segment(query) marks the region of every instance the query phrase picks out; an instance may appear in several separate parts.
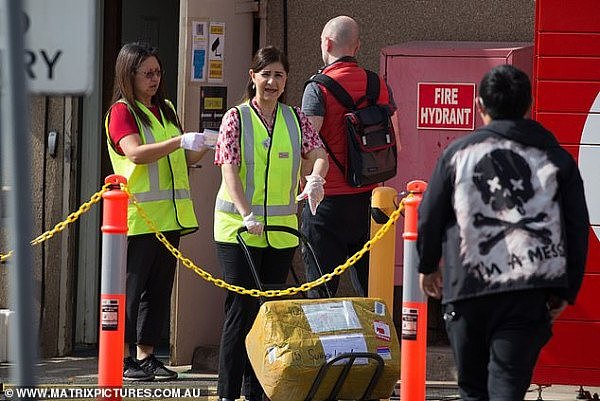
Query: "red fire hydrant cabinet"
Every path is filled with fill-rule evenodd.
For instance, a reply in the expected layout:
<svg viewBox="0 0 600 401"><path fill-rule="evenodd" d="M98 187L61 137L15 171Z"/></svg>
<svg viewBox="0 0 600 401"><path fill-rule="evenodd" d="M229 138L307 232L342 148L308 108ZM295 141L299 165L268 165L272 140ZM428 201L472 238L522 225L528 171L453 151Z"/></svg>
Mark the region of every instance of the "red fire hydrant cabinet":
<svg viewBox="0 0 600 401"><path fill-rule="evenodd" d="M410 180L429 179L437 159L448 144L456 138L470 133L482 123L475 109L474 100L482 75L497 64L512 64L525 71L532 79L534 94L532 116L553 132L561 143L576 159L582 174L591 221L589 253L583 285L575 306L568 307L553 326L553 337L541 353L532 381L536 384L562 384L600 386L600 107L600 0L536 0L535 48L527 43L442 42L410 42L382 48L380 70L393 92L398 109L394 122L400 145L397 176L384 184L401 191ZM402 285L403 248L401 236L397 235L395 285Z"/></svg>
<svg viewBox="0 0 600 401"><path fill-rule="evenodd" d="M554 325L553 337L541 353L532 382L538 384L565 384L600 386L600 164L600 2L596 0L536 0L536 7L533 116L556 135L559 141L577 160L584 181L585 193L591 221L589 251L583 284L575 305L567 308Z"/></svg>
<svg viewBox="0 0 600 401"><path fill-rule="evenodd" d="M458 137L471 133L483 124L474 104L480 79L492 67L501 64L512 64L523 70L531 76L533 57L533 47L531 43L465 42L409 42L383 48L381 52L380 71L392 89L397 108L394 122L401 149L398 153L398 174L384 185L403 191L408 182L417 179L428 180L439 156L448 144ZM395 285L402 285L403 243L402 236L397 235L396 242Z"/></svg>

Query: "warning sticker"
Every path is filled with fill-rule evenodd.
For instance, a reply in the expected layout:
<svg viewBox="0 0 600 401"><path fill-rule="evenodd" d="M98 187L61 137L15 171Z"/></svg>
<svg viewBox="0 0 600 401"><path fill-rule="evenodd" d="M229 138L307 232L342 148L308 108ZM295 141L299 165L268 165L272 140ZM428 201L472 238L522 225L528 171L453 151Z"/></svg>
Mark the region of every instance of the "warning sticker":
<svg viewBox="0 0 600 401"><path fill-rule="evenodd" d="M101 330L110 331L114 331L118 329L118 315L119 301L116 299L103 299L101 305Z"/></svg>
<svg viewBox="0 0 600 401"><path fill-rule="evenodd" d="M378 355L382 357L382 359L386 360L390 360L392 359L391 350L389 347L377 347L377 349L376 350Z"/></svg>
<svg viewBox="0 0 600 401"><path fill-rule="evenodd" d="M386 312L386 306L384 303L377 301L375 301L374 304L374 310L375 314L382 316L385 316Z"/></svg>
<svg viewBox="0 0 600 401"><path fill-rule="evenodd" d="M388 324L382 321L376 320L373 323L375 332L375 336L380 339L387 341L390 341L390 328Z"/></svg>
<svg viewBox="0 0 600 401"><path fill-rule="evenodd" d="M402 333L401 338L407 340L416 340L417 336L418 313L418 309L403 307L402 312Z"/></svg>

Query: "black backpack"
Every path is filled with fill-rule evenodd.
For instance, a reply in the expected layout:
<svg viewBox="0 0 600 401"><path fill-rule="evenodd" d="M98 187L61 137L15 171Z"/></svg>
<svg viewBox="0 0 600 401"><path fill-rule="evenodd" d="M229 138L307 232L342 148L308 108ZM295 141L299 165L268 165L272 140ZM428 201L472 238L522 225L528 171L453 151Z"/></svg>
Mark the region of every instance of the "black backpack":
<svg viewBox="0 0 600 401"><path fill-rule="evenodd" d="M380 81L377 74L369 70L365 70L367 74L367 93L355 103L345 89L331 77L320 73L313 75L307 82L314 82L324 85L333 95L348 111L344 116L347 138L347 165L343 166L336 158L323 138L323 142L333 161L346 177L346 181L352 186L357 187L378 183L396 176L397 154L396 140L391 120L393 109L390 105L377 105L380 89ZM366 99L367 104L361 107Z"/></svg>

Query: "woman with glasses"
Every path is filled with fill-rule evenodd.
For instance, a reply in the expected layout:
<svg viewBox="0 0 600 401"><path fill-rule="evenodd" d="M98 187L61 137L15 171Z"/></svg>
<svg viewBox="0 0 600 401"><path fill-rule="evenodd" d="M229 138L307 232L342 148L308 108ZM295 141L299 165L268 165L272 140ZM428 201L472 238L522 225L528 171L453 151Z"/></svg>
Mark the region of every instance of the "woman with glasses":
<svg viewBox="0 0 600 401"><path fill-rule="evenodd" d="M105 118L108 149L114 172L125 177L130 191L149 217L173 246L178 247L180 236L196 231L198 226L190 196L187 165L197 162L207 150L201 133L183 133L176 112L171 102L165 99L162 77L162 65L156 49L141 43L130 43L123 46L118 55L115 68L113 103ZM176 379L177 373L166 368L154 355L154 350L160 340L164 322L167 318L176 264L176 259L156 237L138 212L137 208L130 203L128 211L128 234L126 290L125 337L123 379L130 381L161 379ZM137 354L135 358L129 355L129 344L136 344Z"/></svg>

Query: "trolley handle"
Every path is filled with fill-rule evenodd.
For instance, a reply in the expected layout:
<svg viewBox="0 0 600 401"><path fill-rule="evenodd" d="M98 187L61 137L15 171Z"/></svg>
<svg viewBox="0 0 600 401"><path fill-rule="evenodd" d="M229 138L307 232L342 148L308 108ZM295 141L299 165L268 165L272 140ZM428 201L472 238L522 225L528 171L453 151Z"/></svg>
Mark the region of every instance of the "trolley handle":
<svg viewBox="0 0 600 401"><path fill-rule="evenodd" d="M301 243L305 245L314 261L318 272L323 277L323 271L317 258L314 249L308 240L306 236L302 234L299 230L287 226L277 225L264 225L264 232L271 232L275 231L280 232L285 232L295 236L299 239ZM243 226L237 229L236 238L242 249L248 261L254 279L259 290L264 292L264 289L259 276L255 265L247 245L241 234L248 231L247 227ZM327 284L324 285L328 298L332 298L332 294ZM300 283L292 268L292 273L297 284Z"/></svg>
<svg viewBox="0 0 600 401"><path fill-rule="evenodd" d="M356 399L358 401L370 400L372 391L378 383L383 372L385 363L382 357L376 353L364 352L353 352L341 354L327 361L320 369L304 401L311 401L319 389L323 380L327 374L330 368L334 366L338 361L346 360L343 366L326 401L336 401L338 394L345 382L347 377L357 358L366 358L375 361L375 368L364 392L360 398Z"/></svg>
<svg viewBox="0 0 600 401"><path fill-rule="evenodd" d="M265 225L264 227L264 231L275 231L286 232L293 235L306 242L306 238L305 237L302 233L297 230L287 226L275 225ZM247 227L245 226L241 226L237 231L237 235L239 235L243 233L248 231Z"/></svg>

